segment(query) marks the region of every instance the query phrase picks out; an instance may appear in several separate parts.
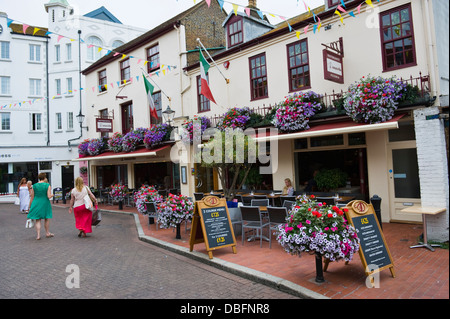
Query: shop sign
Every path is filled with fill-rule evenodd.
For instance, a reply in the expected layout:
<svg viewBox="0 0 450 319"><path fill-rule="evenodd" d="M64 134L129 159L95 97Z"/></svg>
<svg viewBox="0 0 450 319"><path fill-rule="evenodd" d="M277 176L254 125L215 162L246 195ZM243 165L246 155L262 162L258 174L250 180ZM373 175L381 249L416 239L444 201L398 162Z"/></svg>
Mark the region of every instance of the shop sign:
<svg viewBox="0 0 450 319"><path fill-rule="evenodd" d="M332 52L326 49L323 50L324 72L324 78L327 80L343 84L344 83L344 79L343 60L341 55Z"/></svg>
<svg viewBox="0 0 450 319"><path fill-rule="evenodd" d="M112 133L113 131L113 126L112 119L96 118L96 132L105 132Z"/></svg>

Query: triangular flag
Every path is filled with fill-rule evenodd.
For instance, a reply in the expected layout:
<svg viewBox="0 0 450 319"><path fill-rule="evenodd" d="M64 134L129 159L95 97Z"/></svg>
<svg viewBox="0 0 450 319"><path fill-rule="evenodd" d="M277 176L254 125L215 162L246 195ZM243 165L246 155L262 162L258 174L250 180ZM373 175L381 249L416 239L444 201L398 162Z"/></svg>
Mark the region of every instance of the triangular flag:
<svg viewBox="0 0 450 319"><path fill-rule="evenodd" d="M365 2L370 6L373 8L374 8L374 7L371 0L366 0Z"/></svg>
<svg viewBox="0 0 450 319"><path fill-rule="evenodd" d="M304 30L305 35L308 31L309 25L307 25L304 29Z"/></svg>
<svg viewBox="0 0 450 319"><path fill-rule="evenodd" d="M148 103L150 111L150 115L156 119L158 119L158 116L155 104L152 96L153 94L154 86L149 82L145 76L146 75L143 75L144 83L146 91Z"/></svg>
<svg viewBox="0 0 450 319"><path fill-rule="evenodd" d="M208 6L209 7L210 7L211 1L212 0L206 0L206 2Z"/></svg>
<svg viewBox="0 0 450 319"><path fill-rule="evenodd" d="M11 24L14 20L7 18L7 25L9 28Z"/></svg>
<svg viewBox="0 0 450 319"><path fill-rule="evenodd" d="M34 36L40 29L36 27L35 26L33 33Z"/></svg>
<svg viewBox="0 0 450 319"><path fill-rule="evenodd" d="M207 74L209 70L210 66L204 57L200 49L199 51L200 55L200 61L201 81L201 94L211 101L217 104L211 92L207 79Z"/></svg>
<svg viewBox="0 0 450 319"><path fill-rule="evenodd" d="M300 31L296 31L296 35L299 40L300 37L301 32Z"/></svg>
<svg viewBox="0 0 450 319"><path fill-rule="evenodd" d="M264 17L264 16L262 12L258 10L257 12L259 16L263 21Z"/></svg>
<svg viewBox="0 0 450 319"><path fill-rule="evenodd" d="M25 24L23 24L23 33L26 34L26 30L28 29L29 25Z"/></svg>
<svg viewBox="0 0 450 319"><path fill-rule="evenodd" d="M237 15L238 5L233 3L234 4L232 4L235 15Z"/></svg>
<svg viewBox="0 0 450 319"><path fill-rule="evenodd" d="M224 0L218 0L221 10L223 10L224 2Z"/></svg>
<svg viewBox="0 0 450 319"><path fill-rule="evenodd" d="M244 8L244 10L248 17L249 16L250 18L250 8Z"/></svg>
<svg viewBox="0 0 450 319"><path fill-rule="evenodd" d="M58 43L62 37L63 39L63 36L61 35L59 35L57 41Z"/></svg>

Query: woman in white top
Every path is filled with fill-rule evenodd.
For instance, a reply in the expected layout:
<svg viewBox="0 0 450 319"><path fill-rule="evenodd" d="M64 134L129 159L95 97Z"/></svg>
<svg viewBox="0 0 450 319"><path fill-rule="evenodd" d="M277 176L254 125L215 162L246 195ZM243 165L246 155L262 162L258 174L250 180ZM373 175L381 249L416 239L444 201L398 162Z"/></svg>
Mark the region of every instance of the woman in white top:
<svg viewBox="0 0 450 319"><path fill-rule="evenodd" d="M29 209L30 196L31 186L31 181L27 182L27 178L22 178L19 184L17 192L17 196L19 197L20 201L20 209L21 213L28 213Z"/></svg>
<svg viewBox="0 0 450 319"><path fill-rule="evenodd" d="M92 211L85 208L85 204L83 199L88 193L90 197L95 206L97 205L97 200L88 187L84 185L84 181L81 177L77 177L75 181L75 188L72 189L71 194L71 199L69 209L69 213L74 213L75 219L75 225L79 232L78 237L86 237L86 233L92 233Z"/></svg>

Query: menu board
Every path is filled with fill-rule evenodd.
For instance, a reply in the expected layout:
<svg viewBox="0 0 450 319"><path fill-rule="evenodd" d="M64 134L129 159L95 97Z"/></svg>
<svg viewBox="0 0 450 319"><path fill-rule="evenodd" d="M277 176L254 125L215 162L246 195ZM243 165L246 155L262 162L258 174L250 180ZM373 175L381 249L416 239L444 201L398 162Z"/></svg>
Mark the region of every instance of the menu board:
<svg viewBox="0 0 450 319"><path fill-rule="evenodd" d="M227 247L232 247L233 253L236 253L236 242L225 199L220 199L215 196L208 196L200 200L195 202L194 212L191 229L190 240L190 251L193 251L194 244L200 243L204 242L210 259L213 259L212 250Z"/></svg>

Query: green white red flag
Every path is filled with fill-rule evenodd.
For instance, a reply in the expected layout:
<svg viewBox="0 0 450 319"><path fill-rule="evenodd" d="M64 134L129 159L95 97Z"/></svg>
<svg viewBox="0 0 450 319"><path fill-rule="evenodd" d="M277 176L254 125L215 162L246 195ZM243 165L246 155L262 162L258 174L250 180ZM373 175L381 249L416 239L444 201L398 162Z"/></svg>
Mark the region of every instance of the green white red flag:
<svg viewBox="0 0 450 319"><path fill-rule="evenodd" d="M150 111L150 115L156 119L158 119L158 116L155 104L153 99L152 96L154 90L154 86L148 81L144 74L143 75L143 76L147 97L148 102Z"/></svg>
<svg viewBox="0 0 450 319"><path fill-rule="evenodd" d="M200 61L201 81L201 94L211 101L217 104L211 92L207 79L207 74L210 67L209 63L207 62L202 53L200 48Z"/></svg>

